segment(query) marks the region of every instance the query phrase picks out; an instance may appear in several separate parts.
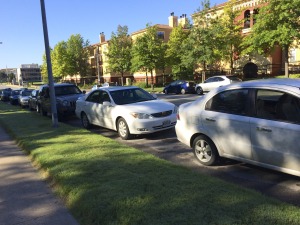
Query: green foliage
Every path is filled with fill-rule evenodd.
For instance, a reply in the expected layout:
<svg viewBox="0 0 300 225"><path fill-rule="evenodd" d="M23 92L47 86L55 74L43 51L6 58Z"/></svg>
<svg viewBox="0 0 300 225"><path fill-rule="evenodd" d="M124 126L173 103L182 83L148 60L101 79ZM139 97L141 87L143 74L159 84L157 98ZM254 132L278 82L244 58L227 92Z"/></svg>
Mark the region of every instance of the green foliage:
<svg viewBox="0 0 300 225"><path fill-rule="evenodd" d="M170 38L167 44L168 47L166 51L166 56L168 64L169 65L171 66L172 70L172 75L174 80L182 78L189 74L193 74L193 66L192 66L188 68L182 63L182 56L184 53L183 46L183 42L188 38L189 32L189 31L185 29L181 26L176 26L178 27L174 27L170 35Z"/></svg>
<svg viewBox="0 0 300 225"><path fill-rule="evenodd" d="M53 75L54 80L58 81L65 76L70 75L76 75L80 74L82 77L86 77L90 73L90 68L88 62L89 53L88 50L89 42L84 40L79 33L75 35L71 35L67 42L63 41L56 44L53 49L50 49L52 69ZM45 54L43 56L43 62L41 68L42 77L44 82L47 83L48 81L47 60Z"/></svg>
<svg viewBox="0 0 300 225"><path fill-rule="evenodd" d="M190 224L233 224L296 225L300 224L300 212L299 208L273 199L254 191L237 186L212 177L193 172L189 169L179 166L123 144L90 131L60 123L58 128L52 128L50 118L42 117L34 113L0 102L0 123L18 142L23 149L29 154L34 162L42 171L59 197L61 197L71 212L81 225L100 224L136 225L173 224L179 225Z"/></svg>
<svg viewBox="0 0 300 225"><path fill-rule="evenodd" d="M233 64L234 58L233 60L234 55L240 55L241 51L240 47L242 40L242 26L243 20L237 21L236 22L236 18L241 14L241 11L233 8L237 3L238 5L238 0L230 0L225 5L223 14L210 21L212 30L215 35L215 39L214 45L217 51L220 55L222 60L230 63L231 71L233 68Z"/></svg>
<svg viewBox="0 0 300 225"><path fill-rule="evenodd" d="M109 69L112 73L113 72L121 74L121 84L123 87L123 76L125 72L129 72L131 67L131 58L132 40L130 36L128 34L128 27L126 26L121 27L119 24L116 35L114 32L112 33L110 43L109 41L108 51L106 54L108 58Z"/></svg>
<svg viewBox="0 0 300 225"><path fill-rule="evenodd" d="M218 41L215 31L214 26L212 26L213 18L206 15L210 12L210 1L206 0L202 2L202 9L199 9L199 12L195 16L195 18L197 25L192 28L190 34L183 44L184 52L182 55L182 61L185 67L189 68L193 67L198 64L198 65L202 65L203 68L206 68L206 65L210 65L221 59L221 55L218 49L216 44Z"/></svg>
<svg viewBox="0 0 300 225"><path fill-rule="evenodd" d="M300 13L299 0L265 0L266 4L261 7L256 17L256 22L252 29L251 34L247 36L243 44L244 48L243 54L249 54L257 52L260 54L268 54L273 51L274 47L278 45L283 48L284 54L285 62L288 63L288 54L289 48L293 45L294 41L300 39L300 25L299 21Z"/></svg>
<svg viewBox="0 0 300 225"><path fill-rule="evenodd" d="M147 28L145 33L137 38L134 43L132 51L132 72L139 71L149 71L151 75L151 85L153 88L153 70L157 68L164 68L166 64L165 55L166 47L162 40L158 37L157 32L158 31L156 26L151 26L147 23Z"/></svg>

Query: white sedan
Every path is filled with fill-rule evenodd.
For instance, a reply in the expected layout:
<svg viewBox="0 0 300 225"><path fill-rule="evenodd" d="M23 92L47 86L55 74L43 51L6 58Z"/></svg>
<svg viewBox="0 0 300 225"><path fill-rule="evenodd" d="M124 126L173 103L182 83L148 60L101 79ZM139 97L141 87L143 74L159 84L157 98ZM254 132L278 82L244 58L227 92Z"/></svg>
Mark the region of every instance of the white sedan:
<svg viewBox="0 0 300 225"><path fill-rule="evenodd" d="M219 157L224 157L264 167L299 176L300 176L300 153L299 148L300 126L300 79L263 79L265 80L250 81L237 83L217 88L193 102L183 104L179 106L178 113L178 120L175 128L178 140L192 148L196 158L201 163L208 166L217 163Z"/></svg>
<svg viewBox="0 0 300 225"><path fill-rule="evenodd" d="M221 75L219 76L214 76L207 79L202 83L196 85L195 88L196 93L199 95L203 94L204 92L208 92L218 87L226 85L237 82L239 82L243 81L236 76L232 75L225 76L227 75Z"/></svg>
<svg viewBox="0 0 300 225"><path fill-rule="evenodd" d="M130 138L136 134L146 134L173 128L176 124L177 107L173 104L165 101L156 99L153 95L140 88L132 86L125 87L119 86L113 87L102 87L92 91L85 96L80 98L76 102L76 116L81 119L83 127L88 128L92 125L95 125L118 131L120 137L125 140Z"/></svg>

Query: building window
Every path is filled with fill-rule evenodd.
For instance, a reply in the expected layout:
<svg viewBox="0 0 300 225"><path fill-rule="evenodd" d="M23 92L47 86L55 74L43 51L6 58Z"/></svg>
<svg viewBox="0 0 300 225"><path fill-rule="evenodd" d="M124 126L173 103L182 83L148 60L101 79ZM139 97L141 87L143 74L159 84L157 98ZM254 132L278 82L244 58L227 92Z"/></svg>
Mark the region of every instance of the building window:
<svg viewBox="0 0 300 225"><path fill-rule="evenodd" d="M160 39L164 40L165 35L163 31L158 31L157 33L157 37Z"/></svg>
<svg viewBox="0 0 300 225"><path fill-rule="evenodd" d="M250 10L246 10L244 13L244 29L250 28Z"/></svg>
<svg viewBox="0 0 300 225"><path fill-rule="evenodd" d="M289 55L289 62L296 62L296 48L295 50L294 48L290 50Z"/></svg>

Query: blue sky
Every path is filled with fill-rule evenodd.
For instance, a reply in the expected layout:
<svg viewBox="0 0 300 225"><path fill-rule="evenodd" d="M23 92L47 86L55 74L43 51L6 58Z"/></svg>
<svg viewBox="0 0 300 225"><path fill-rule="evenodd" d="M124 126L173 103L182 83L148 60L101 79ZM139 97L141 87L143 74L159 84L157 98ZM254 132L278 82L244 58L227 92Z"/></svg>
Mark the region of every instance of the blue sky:
<svg viewBox="0 0 300 225"><path fill-rule="evenodd" d="M153 24L168 24L168 17L172 11L177 17L185 13L189 18L201 5L201 0L113 0L109 1L91 0L44 0L45 4L50 47L54 47L59 41L67 41L72 34L80 34L85 40L89 40L90 44L96 44L99 40L99 33L103 31L108 41L112 32L116 32L118 25L124 26L128 26L129 34L145 28L147 23ZM20 66L21 64L42 63L42 56L45 51L40 2L39 0L1 0L0 27L0 57L0 69L6 68L15 68ZM225 0L211 0L211 5L219 4L225 2Z"/></svg>

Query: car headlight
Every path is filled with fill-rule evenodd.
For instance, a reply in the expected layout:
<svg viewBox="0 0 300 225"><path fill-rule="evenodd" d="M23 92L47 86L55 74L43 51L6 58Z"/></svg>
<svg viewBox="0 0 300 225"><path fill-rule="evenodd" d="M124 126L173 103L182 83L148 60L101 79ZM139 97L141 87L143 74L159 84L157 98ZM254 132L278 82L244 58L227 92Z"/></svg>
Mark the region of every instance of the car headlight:
<svg viewBox="0 0 300 225"><path fill-rule="evenodd" d="M66 107L67 106L69 106L69 102L66 100L62 100L64 101L57 99L57 103L62 105Z"/></svg>
<svg viewBox="0 0 300 225"><path fill-rule="evenodd" d="M152 119L153 118L150 114L142 113L138 113L134 112L130 114L132 115L132 116L137 119Z"/></svg>

